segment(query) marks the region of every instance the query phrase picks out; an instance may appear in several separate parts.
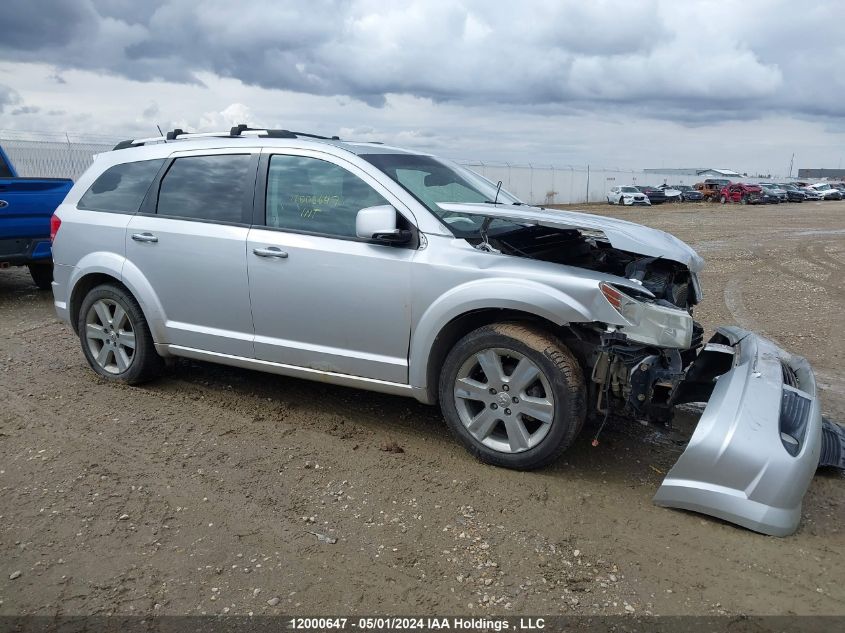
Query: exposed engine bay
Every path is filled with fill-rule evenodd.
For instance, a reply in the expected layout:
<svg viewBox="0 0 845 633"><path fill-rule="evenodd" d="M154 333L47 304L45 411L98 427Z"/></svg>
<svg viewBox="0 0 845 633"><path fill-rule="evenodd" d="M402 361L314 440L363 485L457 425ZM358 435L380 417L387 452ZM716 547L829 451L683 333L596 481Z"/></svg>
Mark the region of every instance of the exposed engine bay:
<svg viewBox="0 0 845 633"><path fill-rule="evenodd" d="M488 244L501 253L578 267L615 275L638 282L660 301L665 301L674 306L688 310L699 300L693 287L691 273L683 264L667 259L656 257L648 257L614 248L599 231L553 228L541 226L530 226L515 232L498 236L489 235Z"/></svg>

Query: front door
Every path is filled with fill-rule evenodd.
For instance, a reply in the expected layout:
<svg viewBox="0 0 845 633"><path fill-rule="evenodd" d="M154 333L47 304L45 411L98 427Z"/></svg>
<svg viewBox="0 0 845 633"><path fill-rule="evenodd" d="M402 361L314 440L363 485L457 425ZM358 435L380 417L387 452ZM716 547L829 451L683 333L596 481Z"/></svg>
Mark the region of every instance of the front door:
<svg viewBox="0 0 845 633"><path fill-rule="evenodd" d="M410 290L410 266L416 250L410 247L378 244L356 238L355 219L359 209L390 203L390 193L357 167L325 154L325 158L275 153L263 160L260 168L266 175L266 198L263 205L263 226L252 227L247 241L247 258L257 358L289 365L405 384L408 378L408 351L411 321Z"/></svg>
<svg viewBox="0 0 845 633"><path fill-rule="evenodd" d="M246 247L258 154L222 152L209 155L187 155L175 158L158 184L154 184L140 212L130 220L126 235L126 267L134 266L149 284L165 317L166 344L250 358L254 353L252 324L247 276Z"/></svg>

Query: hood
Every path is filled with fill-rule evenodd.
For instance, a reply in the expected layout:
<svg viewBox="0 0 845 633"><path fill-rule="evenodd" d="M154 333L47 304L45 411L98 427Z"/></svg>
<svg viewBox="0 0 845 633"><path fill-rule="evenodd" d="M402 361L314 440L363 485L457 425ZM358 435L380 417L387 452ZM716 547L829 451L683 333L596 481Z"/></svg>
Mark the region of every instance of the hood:
<svg viewBox="0 0 845 633"><path fill-rule="evenodd" d="M438 203L439 207L448 212L477 215L522 223L562 229L571 229L601 232L614 248L652 257L660 257L684 264L692 272L700 271L704 263L703 259L687 244L670 234L662 231L622 220L584 213L541 208L524 205L520 206L498 204L470 203Z"/></svg>

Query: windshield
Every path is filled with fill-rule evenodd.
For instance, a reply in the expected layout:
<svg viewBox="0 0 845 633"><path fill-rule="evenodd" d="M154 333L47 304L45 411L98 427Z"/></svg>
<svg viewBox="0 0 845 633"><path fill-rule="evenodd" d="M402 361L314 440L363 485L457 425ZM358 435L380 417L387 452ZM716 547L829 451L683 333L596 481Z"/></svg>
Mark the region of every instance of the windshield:
<svg viewBox="0 0 845 633"><path fill-rule="evenodd" d="M523 205L521 201L503 189L497 193L497 185L470 170L448 161L430 156L407 154L367 154L360 157L376 167L405 189L434 214L458 237L477 237L486 216L443 211L437 203L491 203L495 201L505 205ZM488 229L489 234L509 232L521 226L508 220L495 219L490 222Z"/></svg>
<svg viewBox="0 0 845 633"><path fill-rule="evenodd" d="M669 186L672 188L681 191L691 191L693 187L686 185L676 185L674 186Z"/></svg>
<svg viewBox="0 0 845 633"><path fill-rule="evenodd" d="M632 193L639 193L638 189L637 189L633 187L621 187L621 191L623 192Z"/></svg>

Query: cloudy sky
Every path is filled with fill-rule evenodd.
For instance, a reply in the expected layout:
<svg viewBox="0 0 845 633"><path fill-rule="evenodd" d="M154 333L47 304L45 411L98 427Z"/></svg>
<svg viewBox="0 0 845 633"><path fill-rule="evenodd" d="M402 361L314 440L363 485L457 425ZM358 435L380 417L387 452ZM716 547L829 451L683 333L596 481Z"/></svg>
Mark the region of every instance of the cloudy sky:
<svg viewBox="0 0 845 633"><path fill-rule="evenodd" d="M280 0L4 0L0 52L0 129L84 133L121 137L153 134L155 127L213 131L240 122L399 144L460 159L630 167L714 166L785 175L793 151L797 167L845 167L845 7L835 0L784 1L774 0L408 0L312 0L300 2Z"/></svg>

